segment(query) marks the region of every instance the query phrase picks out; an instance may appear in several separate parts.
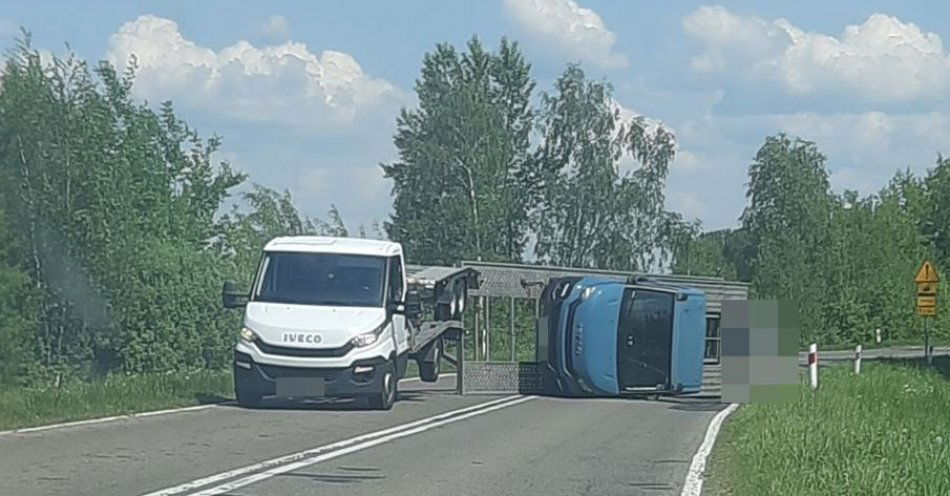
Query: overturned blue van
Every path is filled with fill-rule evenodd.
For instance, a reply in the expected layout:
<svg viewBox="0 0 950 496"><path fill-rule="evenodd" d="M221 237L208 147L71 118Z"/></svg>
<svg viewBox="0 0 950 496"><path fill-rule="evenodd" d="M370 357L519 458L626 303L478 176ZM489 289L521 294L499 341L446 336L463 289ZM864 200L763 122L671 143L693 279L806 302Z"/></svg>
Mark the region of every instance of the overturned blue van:
<svg viewBox="0 0 950 496"><path fill-rule="evenodd" d="M541 295L538 323L538 357L545 369L545 390L550 393L572 396L670 395L700 392L702 383L706 319L706 295L697 289L644 279L621 281L592 277L568 277L550 280Z"/></svg>

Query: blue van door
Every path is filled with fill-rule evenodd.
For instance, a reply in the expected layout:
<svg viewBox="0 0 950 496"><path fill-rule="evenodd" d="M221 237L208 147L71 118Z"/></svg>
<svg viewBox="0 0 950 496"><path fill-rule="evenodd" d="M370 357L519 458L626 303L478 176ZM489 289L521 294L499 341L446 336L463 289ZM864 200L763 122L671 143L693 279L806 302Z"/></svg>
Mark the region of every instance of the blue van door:
<svg viewBox="0 0 950 496"><path fill-rule="evenodd" d="M620 390L632 391L645 389L668 388L670 384L670 375L675 293L637 288L627 288L624 293L617 336L617 359L618 385Z"/></svg>

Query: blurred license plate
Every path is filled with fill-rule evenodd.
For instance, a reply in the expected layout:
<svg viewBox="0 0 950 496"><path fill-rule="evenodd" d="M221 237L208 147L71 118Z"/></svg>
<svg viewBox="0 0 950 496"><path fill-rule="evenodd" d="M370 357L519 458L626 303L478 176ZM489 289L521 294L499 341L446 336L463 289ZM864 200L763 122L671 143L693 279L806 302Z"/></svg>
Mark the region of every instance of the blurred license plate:
<svg viewBox="0 0 950 496"><path fill-rule="evenodd" d="M277 378L276 387L276 395L279 397L294 397L323 396L325 393L325 384L323 378L315 377L284 377Z"/></svg>

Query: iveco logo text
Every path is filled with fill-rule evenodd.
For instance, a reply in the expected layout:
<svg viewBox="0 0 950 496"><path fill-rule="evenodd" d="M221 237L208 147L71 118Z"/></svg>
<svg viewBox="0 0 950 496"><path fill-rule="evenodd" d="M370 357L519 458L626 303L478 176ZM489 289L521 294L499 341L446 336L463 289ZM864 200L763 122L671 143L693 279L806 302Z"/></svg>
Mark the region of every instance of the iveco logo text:
<svg viewBox="0 0 950 496"><path fill-rule="evenodd" d="M316 344L322 342L322 338L319 334L301 333L283 333L283 342L288 343Z"/></svg>

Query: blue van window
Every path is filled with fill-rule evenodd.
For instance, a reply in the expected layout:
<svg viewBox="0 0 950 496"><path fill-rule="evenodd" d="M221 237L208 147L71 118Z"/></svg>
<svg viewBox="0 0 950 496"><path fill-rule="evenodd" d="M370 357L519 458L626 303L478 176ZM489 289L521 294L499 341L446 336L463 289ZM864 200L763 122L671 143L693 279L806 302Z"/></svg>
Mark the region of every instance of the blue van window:
<svg viewBox="0 0 950 496"><path fill-rule="evenodd" d="M673 331L673 315L675 294L664 292L639 289L629 290L624 299L618 336L618 370L620 387L655 386L669 381Z"/></svg>

